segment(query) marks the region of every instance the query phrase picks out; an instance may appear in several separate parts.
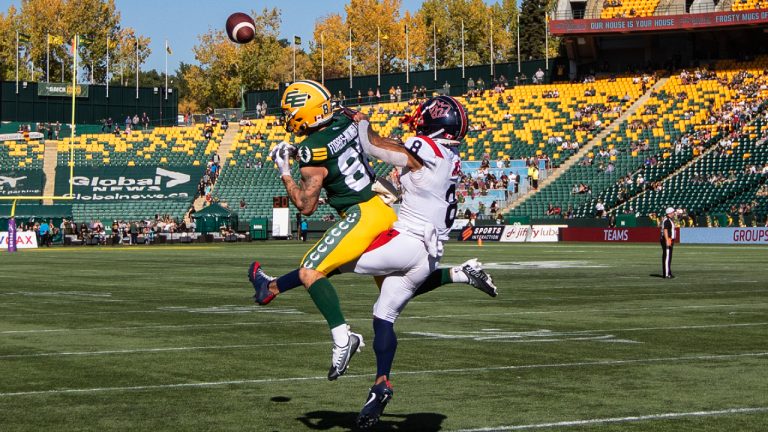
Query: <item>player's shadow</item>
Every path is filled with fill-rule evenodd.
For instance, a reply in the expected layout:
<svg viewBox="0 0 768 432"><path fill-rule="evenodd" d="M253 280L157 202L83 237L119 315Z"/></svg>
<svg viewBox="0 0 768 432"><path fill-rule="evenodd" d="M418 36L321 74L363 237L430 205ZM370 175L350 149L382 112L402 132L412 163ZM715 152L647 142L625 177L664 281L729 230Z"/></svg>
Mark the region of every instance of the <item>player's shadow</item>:
<svg viewBox="0 0 768 432"><path fill-rule="evenodd" d="M389 414L385 413L377 424L368 430L380 432L405 432L409 431L428 432L432 432L441 431L442 423L447 417L445 415L436 413L415 413L404 415ZM305 415L296 419L301 422L307 427L314 430L328 430L334 428L343 428L349 431L355 431L359 430L355 424L358 412L314 411L303 414Z"/></svg>

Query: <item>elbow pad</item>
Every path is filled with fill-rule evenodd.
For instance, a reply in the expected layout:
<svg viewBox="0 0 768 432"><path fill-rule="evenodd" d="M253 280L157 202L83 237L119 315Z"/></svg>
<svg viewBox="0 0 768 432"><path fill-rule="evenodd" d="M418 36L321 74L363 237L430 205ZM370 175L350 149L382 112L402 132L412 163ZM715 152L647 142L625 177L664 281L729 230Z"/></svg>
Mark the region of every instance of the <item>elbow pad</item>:
<svg viewBox="0 0 768 432"><path fill-rule="evenodd" d="M408 163L408 156L404 153L389 150L378 147L371 143L368 135L369 125L370 127L369 121L364 120L359 123L359 136L361 144L365 152L366 153L383 161L399 167L405 167Z"/></svg>

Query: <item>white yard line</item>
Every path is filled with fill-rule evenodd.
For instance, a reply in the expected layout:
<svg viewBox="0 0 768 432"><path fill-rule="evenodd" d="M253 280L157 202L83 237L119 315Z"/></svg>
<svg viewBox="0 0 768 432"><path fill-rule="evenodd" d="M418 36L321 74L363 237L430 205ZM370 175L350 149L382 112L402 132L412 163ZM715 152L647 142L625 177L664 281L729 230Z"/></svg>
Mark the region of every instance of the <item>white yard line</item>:
<svg viewBox="0 0 768 432"><path fill-rule="evenodd" d="M0 355L0 359L32 358L43 357L74 356L92 356L155 353L212 350L231 350L281 346L283 347L317 345L327 345L328 341L318 342L296 342L253 344L170 347L142 348L115 350L51 352L8 354ZM658 327L643 327L608 329L584 330L568 331L568 335L589 334L604 332L629 332L675 330L692 330L722 328L732 328L768 326L768 321L758 323L722 324ZM425 336L417 337L399 337L399 341L420 340L440 340L445 338ZM545 342L562 341L559 339L538 339L534 340L526 340L521 342Z"/></svg>
<svg viewBox="0 0 768 432"><path fill-rule="evenodd" d="M440 319L449 318L469 318L503 316L530 315L538 315L572 313L580 314L605 312L609 313L622 312L675 310L692 309L729 308L764 306L768 303L748 303L744 304L691 305L650 308L585 309L538 311L524 311L489 313L431 315L417 316L403 316L398 319L402 320ZM10 330L0 331L0 335L6 334L51 333L86 331L100 331L157 329L223 327L228 326L253 326L258 325L281 324L316 323L326 321L309 319L307 320L288 320L230 323L195 324L113 327L75 328L41 329L17 330ZM371 317L347 319L348 321L359 322L369 322Z"/></svg>
<svg viewBox="0 0 768 432"><path fill-rule="evenodd" d="M565 368L575 368L597 366L610 366L639 364L670 363L692 361L713 361L752 357L752 358L768 356L768 352L754 352L748 353L655 358L645 359L610 360L582 362L499 366L491 367L440 369L403 371L398 371L392 375L423 375L469 373L481 373L499 371L534 369ZM156 384L137 386L85 388L73 389L60 389L6 392L0 393L0 398L6 398L24 396L68 394L87 394L103 392L112 392L173 389L184 388L204 388L237 385L269 384L318 380L326 380L327 376L310 376L304 377L268 378L184 383ZM369 379L376 374L359 374L357 375L347 375L345 379Z"/></svg>
<svg viewBox="0 0 768 432"><path fill-rule="evenodd" d="M674 419L694 417L704 417L768 412L768 407L745 407L743 408L732 408L720 410L666 413L622 417L602 418L544 423L522 425L500 426L471 429L462 429L454 432L476 432L509 431L539 429L547 429L565 427L591 425L614 423L623 423Z"/></svg>

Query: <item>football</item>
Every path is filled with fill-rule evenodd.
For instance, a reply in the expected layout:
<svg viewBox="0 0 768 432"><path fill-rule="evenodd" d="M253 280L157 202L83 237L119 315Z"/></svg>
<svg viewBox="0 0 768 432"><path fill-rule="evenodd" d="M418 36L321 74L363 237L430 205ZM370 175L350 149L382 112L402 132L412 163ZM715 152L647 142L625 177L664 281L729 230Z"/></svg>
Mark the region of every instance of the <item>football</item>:
<svg viewBox="0 0 768 432"><path fill-rule="evenodd" d="M226 22L226 31L227 35L231 41L240 44L244 44L250 42L255 36L255 23L251 17L247 14L238 12L229 16Z"/></svg>

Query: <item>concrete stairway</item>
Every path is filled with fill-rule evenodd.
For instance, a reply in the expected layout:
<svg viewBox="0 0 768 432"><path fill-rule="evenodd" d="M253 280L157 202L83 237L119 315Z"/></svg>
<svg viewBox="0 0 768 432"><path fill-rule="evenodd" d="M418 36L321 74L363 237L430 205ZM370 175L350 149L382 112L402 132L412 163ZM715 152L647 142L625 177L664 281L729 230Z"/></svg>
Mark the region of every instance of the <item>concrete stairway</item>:
<svg viewBox="0 0 768 432"><path fill-rule="evenodd" d="M506 213L522 204L531 197L555 181L564 173L600 144L607 136L615 131L650 98L651 94L659 90L668 81L667 77L660 79L644 94L640 97L618 118L580 149L576 154L572 156L556 170L548 175L545 179L541 181L537 190L532 190L528 193L519 197L502 210L502 213Z"/></svg>
<svg viewBox="0 0 768 432"><path fill-rule="evenodd" d="M219 146L217 152L220 159L220 165L222 168L226 166L228 155L236 137L237 137L240 127L238 123L230 123L229 127L225 133ZM195 199L192 207L197 211L201 210L205 205L205 197L199 197Z"/></svg>
<svg viewBox="0 0 768 432"><path fill-rule="evenodd" d="M55 177L57 166L57 153L58 141L48 140L45 142L44 159L43 168L45 176L45 182L43 195L49 197L54 195L55 189ZM49 205L53 204L52 199L45 199L42 204ZM69 168L66 166L61 167L64 169Z"/></svg>

